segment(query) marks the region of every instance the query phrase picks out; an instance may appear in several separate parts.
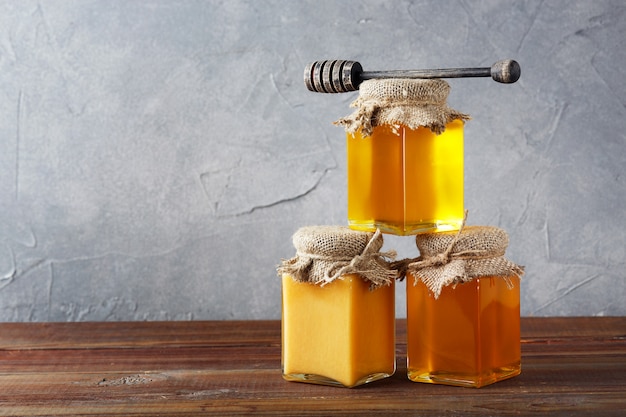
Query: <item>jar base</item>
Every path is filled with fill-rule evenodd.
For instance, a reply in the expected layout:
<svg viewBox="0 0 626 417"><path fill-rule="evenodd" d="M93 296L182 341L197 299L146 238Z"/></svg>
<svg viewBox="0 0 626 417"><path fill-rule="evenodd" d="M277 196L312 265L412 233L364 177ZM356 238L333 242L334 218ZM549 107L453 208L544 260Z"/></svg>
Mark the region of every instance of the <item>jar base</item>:
<svg viewBox="0 0 626 417"><path fill-rule="evenodd" d="M390 373L386 372L381 372L370 374L355 381L345 381L345 383L323 376L314 374L302 373L291 373L287 374L283 373L283 378L288 381L295 382L299 382L330 386L339 387L352 388L390 377L394 374L395 370Z"/></svg>
<svg viewBox="0 0 626 417"><path fill-rule="evenodd" d="M408 370L407 374L409 379L414 382L437 384L465 387L479 388L485 386L507 379L517 376L521 373L521 365L519 363L494 369L479 375L472 375L443 371Z"/></svg>
<svg viewBox="0 0 626 417"><path fill-rule="evenodd" d="M414 235L424 233L450 231L459 230L463 221L463 217L457 219L424 221L413 223L398 224L397 222L390 222L382 220L355 220L349 219L348 225L351 229L360 231L375 232L378 228L383 233L391 234L401 236Z"/></svg>

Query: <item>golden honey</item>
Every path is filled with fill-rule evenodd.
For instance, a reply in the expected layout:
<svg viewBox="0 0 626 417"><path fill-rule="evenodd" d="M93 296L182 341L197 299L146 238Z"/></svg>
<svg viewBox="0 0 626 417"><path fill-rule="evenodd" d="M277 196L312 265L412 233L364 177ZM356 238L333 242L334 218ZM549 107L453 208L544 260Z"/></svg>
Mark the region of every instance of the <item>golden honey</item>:
<svg viewBox="0 0 626 417"><path fill-rule="evenodd" d="M370 290L370 283L358 275L348 274L323 286L297 281L287 274L282 274L282 374L286 380L349 387L356 386L391 376L395 370L395 328L394 283Z"/></svg>
<svg viewBox="0 0 626 417"><path fill-rule="evenodd" d="M444 287L437 300L422 281L412 286L413 275L407 274L407 366L409 379L416 382L436 383L472 387L479 387L518 375L521 369L520 324L520 295L519 278L515 276L505 278L484 276L465 283Z"/></svg>
<svg viewBox="0 0 626 417"><path fill-rule="evenodd" d="M399 235L406 235L434 231L457 230L462 222L464 214L464 150L463 135L464 121L457 119L447 124L444 132L438 135L426 127L410 129L402 125L395 126L387 125L375 126L370 136L363 137L360 131L347 134L348 220L350 228L357 230L372 231L378 228L384 232Z"/></svg>

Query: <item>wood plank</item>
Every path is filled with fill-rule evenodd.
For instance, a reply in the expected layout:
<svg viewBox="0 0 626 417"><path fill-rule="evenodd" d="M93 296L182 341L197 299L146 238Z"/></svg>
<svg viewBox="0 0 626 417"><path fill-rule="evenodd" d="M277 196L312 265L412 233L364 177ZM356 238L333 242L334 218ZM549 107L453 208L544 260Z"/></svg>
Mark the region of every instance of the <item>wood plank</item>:
<svg viewBox="0 0 626 417"><path fill-rule="evenodd" d="M145 346L155 347L196 346L209 346L224 345L233 346L252 343L256 345L275 344L280 341L280 321L214 321L158 322L77 322L25 323L0 323L0 349L18 348L23 349L56 349L69 347L90 349L99 347L114 348L129 348Z"/></svg>
<svg viewBox="0 0 626 417"><path fill-rule="evenodd" d="M93 348L101 346L109 348L148 346L197 346L236 345L250 343L271 345L280 340L280 322L275 320L259 320L257 321L206 321L164 322L83 322L61 323L0 323L0 349L16 348L23 349L48 349L68 347L77 348ZM547 318L525 317L521 319L522 335L526 341L591 336L598 338L626 338L626 317L555 317ZM400 318L397 322L397 343L406 343L406 320Z"/></svg>
<svg viewBox="0 0 626 417"><path fill-rule="evenodd" d="M626 317L597 317L523 317L521 320L521 329L522 333L526 339L545 339L575 337L614 338L626 338Z"/></svg>
<svg viewBox="0 0 626 417"><path fill-rule="evenodd" d="M161 369L200 369L209 367L213 369L240 369L252 365L256 369L280 369L280 346L214 347L182 347L158 348L109 349L104 348L90 349L17 350L9 351L0 351L0 372L30 372L34 371L61 372L79 371L85 369L106 371L132 368L147 369L157 367ZM619 362L619 358L626 354L626 340L614 340L586 342L582 341L570 340L559 344L522 344L522 357L525 361L534 358L544 358L551 361L557 358L570 358L585 359L582 364L595 361L593 356L604 357ZM404 361L406 349L405 345L397 345L398 361Z"/></svg>

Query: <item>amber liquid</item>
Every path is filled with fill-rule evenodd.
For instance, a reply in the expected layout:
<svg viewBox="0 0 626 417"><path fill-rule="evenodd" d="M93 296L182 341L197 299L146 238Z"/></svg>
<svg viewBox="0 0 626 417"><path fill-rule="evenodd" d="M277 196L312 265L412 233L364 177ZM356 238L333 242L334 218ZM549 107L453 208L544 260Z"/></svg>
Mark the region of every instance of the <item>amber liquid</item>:
<svg viewBox="0 0 626 417"><path fill-rule="evenodd" d="M509 277L510 289L505 279L494 277L481 277L469 283L444 288L439 298L435 299L423 283L413 285L413 277L409 275L407 282L407 360L408 376L411 381L475 387L480 387L520 374L521 368L519 277Z"/></svg>
<svg viewBox="0 0 626 417"><path fill-rule="evenodd" d="M448 124L442 134L436 135L427 128L409 129L400 125L396 131L386 125L375 127L371 136L363 138L360 132L347 135L348 217L350 227L357 230L373 231L379 228L384 232L399 235L405 235L433 231L456 230L460 227L464 213L463 121L456 120Z"/></svg>
<svg viewBox="0 0 626 417"><path fill-rule="evenodd" d="M347 275L324 286L296 282L288 275L282 275L283 308L282 313L282 366L283 376L286 380L349 387L353 387L390 376L395 372L395 295L394 284L370 290L370 284L357 275Z"/></svg>

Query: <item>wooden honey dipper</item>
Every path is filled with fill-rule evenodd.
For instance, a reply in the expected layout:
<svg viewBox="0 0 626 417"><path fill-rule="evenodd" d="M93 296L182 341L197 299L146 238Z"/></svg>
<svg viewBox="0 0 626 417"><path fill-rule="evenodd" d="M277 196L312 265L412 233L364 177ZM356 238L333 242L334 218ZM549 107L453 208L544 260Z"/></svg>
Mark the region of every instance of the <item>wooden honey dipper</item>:
<svg viewBox="0 0 626 417"><path fill-rule="evenodd" d="M490 77L497 82L510 84L516 82L520 78L521 68L515 60L506 59L497 62L490 67L471 68L431 69L407 70L377 71L364 72L359 61L334 60L316 61L307 65L304 72L304 80L307 87L310 91L324 93L340 93L358 90L359 86L364 80L373 79L406 78L419 78L424 79L443 78L480 77Z"/></svg>

